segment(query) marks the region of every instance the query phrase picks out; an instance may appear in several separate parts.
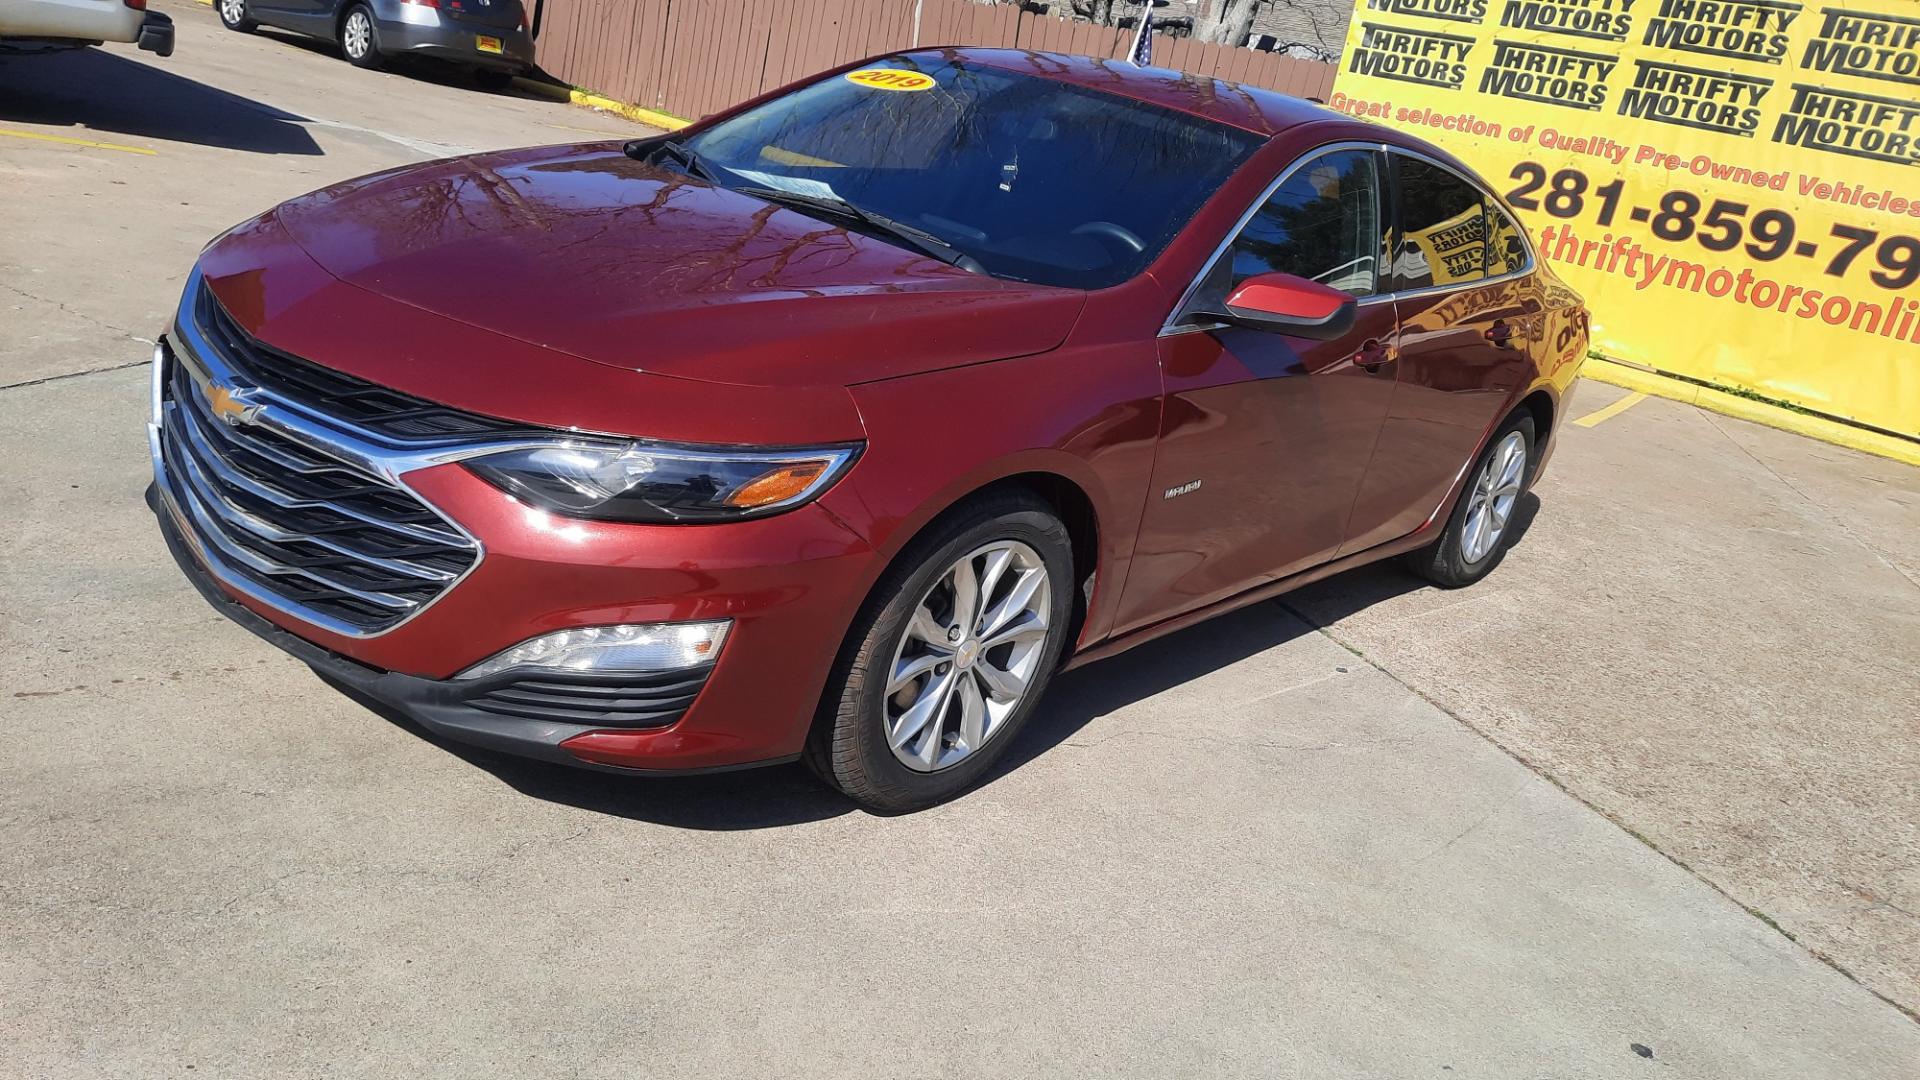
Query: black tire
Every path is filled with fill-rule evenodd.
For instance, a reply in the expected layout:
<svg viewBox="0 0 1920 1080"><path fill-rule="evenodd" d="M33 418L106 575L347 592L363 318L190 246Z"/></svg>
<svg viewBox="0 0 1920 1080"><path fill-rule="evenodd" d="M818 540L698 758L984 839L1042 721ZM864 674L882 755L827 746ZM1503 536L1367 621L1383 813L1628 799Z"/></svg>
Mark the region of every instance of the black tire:
<svg viewBox="0 0 1920 1080"><path fill-rule="evenodd" d="M1513 539L1511 513L1494 545L1476 561L1468 561L1464 540L1470 510L1474 503L1475 486L1482 480L1495 453L1511 434L1518 433L1523 441L1524 459L1518 492L1514 496L1513 506L1517 509L1529 488L1534 469L1536 436L1533 416L1523 411L1512 416L1496 430L1468 473L1467 485L1461 493L1441 535L1435 543L1406 556L1406 564L1414 573L1443 588L1459 588L1475 583L1492 571L1502 560Z"/></svg>
<svg viewBox="0 0 1920 1080"><path fill-rule="evenodd" d="M886 814L922 809L953 798L975 785L1013 742L1043 696L1069 633L1074 589L1071 538L1046 502L1022 491L987 495L959 506L917 538L884 575L855 619L832 671L806 753L807 764L818 776L863 806ZM886 681L915 607L962 557L996 541L1019 541L1038 554L1046 570L1049 593L1048 633L1022 699L982 745L950 766L929 772L913 770L896 758L886 738Z"/></svg>
<svg viewBox="0 0 1920 1080"><path fill-rule="evenodd" d="M371 10L366 4L356 3L350 7L340 23L338 39L344 57L355 66L365 69L376 70L383 66L384 59L380 51L377 27ZM365 44L359 46L357 34L350 28L354 27L356 16L365 19Z"/></svg>
<svg viewBox="0 0 1920 1080"><path fill-rule="evenodd" d="M217 15L225 28L231 31L246 33L253 33L260 24L250 16L250 9L244 0L213 0Z"/></svg>
<svg viewBox="0 0 1920 1080"><path fill-rule="evenodd" d="M492 92L502 92L512 88L514 75L508 71L493 69L475 69L472 74L472 80L478 88Z"/></svg>

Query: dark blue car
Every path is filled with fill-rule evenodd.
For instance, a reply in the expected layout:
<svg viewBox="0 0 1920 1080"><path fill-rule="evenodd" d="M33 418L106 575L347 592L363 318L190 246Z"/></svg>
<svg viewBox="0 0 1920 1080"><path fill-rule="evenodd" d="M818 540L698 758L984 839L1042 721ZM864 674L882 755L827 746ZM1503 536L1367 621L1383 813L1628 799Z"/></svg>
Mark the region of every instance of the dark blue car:
<svg viewBox="0 0 1920 1080"><path fill-rule="evenodd" d="M358 67L378 68L386 58L403 55L422 57L471 69L483 85L501 86L532 67L533 48L522 0L216 0L215 7L224 26L245 33L263 25L336 41L347 59Z"/></svg>

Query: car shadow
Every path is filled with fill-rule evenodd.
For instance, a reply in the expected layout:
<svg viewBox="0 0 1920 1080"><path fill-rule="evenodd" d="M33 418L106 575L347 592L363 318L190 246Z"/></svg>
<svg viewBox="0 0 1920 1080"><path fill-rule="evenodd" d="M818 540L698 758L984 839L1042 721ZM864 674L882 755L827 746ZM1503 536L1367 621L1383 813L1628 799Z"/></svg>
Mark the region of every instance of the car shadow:
<svg viewBox="0 0 1920 1080"><path fill-rule="evenodd" d="M1353 569L1269 602L1253 604L1055 678L1044 703L980 786L986 787L1053 750L1099 718L1326 627L1355 612L1430 585L1391 561ZM602 814L692 830L724 831L786 827L864 810L793 764L713 774L649 777L601 773L505 754L444 739L390 708L327 681L363 706L493 776L523 795ZM1514 544L1522 540L1540 505L1530 492L1523 496L1512 523Z"/></svg>
<svg viewBox="0 0 1920 1080"><path fill-rule="evenodd" d="M989 785L1040 757L1072 738L1092 722L1139 701L1165 693L1228 666L1313 632L1315 628L1270 600L1230 612L1056 677L1037 711L984 783Z"/></svg>
<svg viewBox="0 0 1920 1080"><path fill-rule="evenodd" d="M144 137L263 154L318 156L324 151L302 125L308 119L246 97L219 90L152 65L93 48L12 57L0 67L0 120Z"/></svg>
<svg viewBox="0 0 1920 1080"><path fill-rule="evenodd" d="M1428 582L1402 567L1396 559L1360 567L1303 587L1280 597L1279 603L1318 629L1331 628L1349 616L1406 593L1430 586ZM1507 543L1509 552L1523 541L1539 511L1541 503L1537 495L1530 491L1520 495L1509 524Z"/></svg>
<svg viewBox="0 0 1920 1080"><path fill-rule="evenodd" d="M835 817L863 809L819 781L798 763L729 772L678 776L628 776L590 771L462 744L436 735L396 710L325 678L326 683L376 714L489 773L523 795L603 814L687 829L723 831L782 827ZM1056 677L1043 704L981 786L988 785L1058 746L1094 720L1134 702L1167 691L1314 629L1270 602L1258 604L1130 650L1123 661L1107 660Z"/></svg>

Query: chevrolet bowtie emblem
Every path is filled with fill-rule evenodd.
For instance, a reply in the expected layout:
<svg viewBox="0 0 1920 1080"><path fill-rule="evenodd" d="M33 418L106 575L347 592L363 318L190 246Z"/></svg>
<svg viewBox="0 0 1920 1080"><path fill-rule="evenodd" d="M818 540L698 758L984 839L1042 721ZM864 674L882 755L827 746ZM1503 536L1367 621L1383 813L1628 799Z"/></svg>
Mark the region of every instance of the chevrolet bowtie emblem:
<svg viewBox="0 0 1920 1080"><path fill-rule="evenodd" d="M243 398L244 391L213 382L207 386L206 395L209 407L214 416L229 426L251 423L262 407Z"/></svg>

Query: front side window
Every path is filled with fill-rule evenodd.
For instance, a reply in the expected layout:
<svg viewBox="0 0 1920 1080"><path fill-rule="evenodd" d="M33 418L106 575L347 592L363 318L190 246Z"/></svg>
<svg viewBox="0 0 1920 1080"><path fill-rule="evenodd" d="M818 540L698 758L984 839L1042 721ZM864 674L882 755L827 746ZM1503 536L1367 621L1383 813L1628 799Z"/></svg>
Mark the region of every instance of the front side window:
<svg viewBox="0 0 1920 1080"><path fill-rule="evenodd" d="M857 72L828 77L733 117L684 141L724 186L765 188L848 203L922 231L968 256L990 275L1053 285L1093 289L1117 284L1142 272L1263 138L1207 119L1103 92L927 51L890 57Z"/></svg>
<svg viewBox="0 0 1920 1080"><path fill-rule="evenodd" d="M1359 297L1380 292L1378 274L1382 242L1381 192L1374 153L1364 150L1329 152L1298 165L1248 220L1221 258L1210 268L1192 304L1197 310L1222 303L1234 287L1257 273L1281 272L1316 281Z"/></svg>
<svg viewBox="0 0 1920 1080"><path fill-rule="evenodd" d="M1440 166L1402 154L1393 155L1400 210L1400 230L1395 247L1393 266L1397 289L1403 290L1470 283L1489 276L1488 204L1478 187Z"/></svg>

